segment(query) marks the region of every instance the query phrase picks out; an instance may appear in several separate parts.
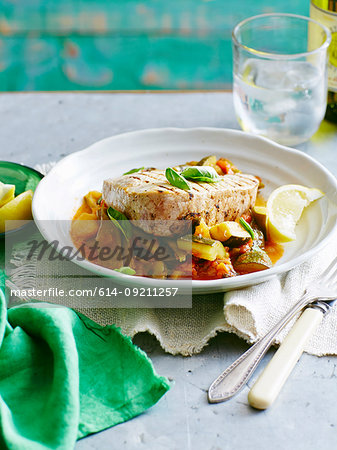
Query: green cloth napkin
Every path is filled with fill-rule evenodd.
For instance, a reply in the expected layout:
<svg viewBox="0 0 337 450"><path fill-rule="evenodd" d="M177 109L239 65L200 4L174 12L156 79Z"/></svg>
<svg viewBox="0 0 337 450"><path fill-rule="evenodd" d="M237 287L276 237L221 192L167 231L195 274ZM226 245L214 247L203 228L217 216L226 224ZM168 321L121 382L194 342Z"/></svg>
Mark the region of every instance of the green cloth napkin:
<svg viewBox="0 0 337 450"><path fill-rule="evenodd" d="M2 285L0 292L0 448L13 450L72 449L77 439L130 419L153 405L168 391L169 385L166 379L158 376L146 354L138 348L114 326L101 327L84 316L64 307L55 307L32 304L7 309Z"/></svg>

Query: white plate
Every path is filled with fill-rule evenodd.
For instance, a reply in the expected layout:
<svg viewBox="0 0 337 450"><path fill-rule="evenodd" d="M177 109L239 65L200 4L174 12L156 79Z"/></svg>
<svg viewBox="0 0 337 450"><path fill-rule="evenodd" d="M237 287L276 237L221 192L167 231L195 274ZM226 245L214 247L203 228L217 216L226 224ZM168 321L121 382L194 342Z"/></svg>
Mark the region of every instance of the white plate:
<svg viewBox="0 0 337 450"><path fill-rule="evenodd" d="M33 213L35 221L42 234L49 242L59 240L60 246L71 245L69 233L70 220L81 203L83 196L90 190L101 190L103 179L117 176L134 167L151 166L162 168L192 160L198 160L206 155L213 154L230 159L243 171L261 176L266 186L262 192L266 199L273 189L284 184L298 184L321 189L326 193L324 198L310 206L304 213L297 228L297 240L285 245L284 254L274 267L268 270L226 279L207 281L193 281L193 291L200 293L219 292L259 283L276 274L283 273L309 258L319 251L336 229L337 217L337 180L326 168L305 153L279 145L267 139L251 135L240 131L208 128L184 129L167 128L139 131L118 135L98 142L84 150L72 154L60 161L38 185L33 200ZM123 275L106 268L100 267L87 261L77 262L85 268L100 275L109 276L123 283L151 286L186 286L186 281L160 280ZM54 222L53 228L44 224L45 220Z"/></svg>

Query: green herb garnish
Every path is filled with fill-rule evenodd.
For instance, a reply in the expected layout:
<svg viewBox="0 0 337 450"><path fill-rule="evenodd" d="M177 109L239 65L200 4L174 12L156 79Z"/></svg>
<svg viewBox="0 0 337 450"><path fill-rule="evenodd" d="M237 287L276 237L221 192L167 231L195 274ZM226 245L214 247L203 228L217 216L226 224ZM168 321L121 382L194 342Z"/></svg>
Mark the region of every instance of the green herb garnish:
<svg viewBox="0 0 337 450"><path fill-rule="evenodd" d="M221 180L219 176L214 168L209 166L193 166L191 167L185 168L181 173L181 174L184 178L189 179L195 181L211 183L220 181Z"/></svg>
<svg viewBox="0 0 337 450"><path fill-rule="evenodd" d="M136 168L132 169L129 171L123 174L124 175L133 174L131 173L136 173L144 169L144 167L140 167L142 168Z"/></svg>
<svg viewBox="0 0 337 450"><path fill-rule="evenodd" d="M242 226L250 235L253 241L255 239L255 235L253 230L249 224L241 217L239 221L239 222Z"/></svg>
<svg viewBox="0 0 337 450"><path fill-rule="evenodd" d="M170 184L181 189L185 190L189 190L190 186L183 176L182 176L172 168L167 168L165 172L165 175Z"/></svg>
<svg viewBox="0 0 337 450"><path fill-rule="evenodd" d="M122 213L118 211L111 207L110 206L107 210L107 214L110 219L114 224L122 233L126 239L128 239L131 233L131 225L128 218ZM120 223L120 221L125 221L125 226L123 222L123 227Z"/></svg>
<svg viewBox="0 0 337 450"><path fill-rule="evenodd" d="M101 204L103 200L102 194L98 200L97 199L97 204L101 206Z"/></svg>
<svg viewBox="0 0 337 450"><path fill-rule="evenodd" d="M136 273L137 272L133 269L127 266L123 267L122 267L118 269L113 269L117 272L124 274L131 275L135 275Z"/></svg>

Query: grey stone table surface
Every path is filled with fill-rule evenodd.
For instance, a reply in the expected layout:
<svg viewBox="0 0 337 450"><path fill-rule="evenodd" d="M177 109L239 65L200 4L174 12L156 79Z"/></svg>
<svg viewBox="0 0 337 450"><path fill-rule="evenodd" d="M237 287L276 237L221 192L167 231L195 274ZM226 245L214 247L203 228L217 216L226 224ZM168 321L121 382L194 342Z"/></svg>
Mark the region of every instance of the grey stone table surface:
<svg viewBox="0 0 337 450"><path fill-rule="evenodd" d="M158 373L174 380L174 386L155 406L143 414L128 422L83 439L76 444L77 450L134 449L192 449L213 450L224 449L295 450L322 449L328 450L337 448L337 358L331 357L318 358L308 355L303 355L274 406L270 410L259 412L250 408L247 402L248 386L230 401L216 405L208 405L206 394L210 382L248 347L246 343L233 335L221 334L215 337L201 354L186 358L165 354L153 336L142 334L135 337L135 342L145 350L152 360ZM58 160L70 153L84 148L96 141L118 133L139 129L165 127L202 127L239 128L235 118L230 93L174 93L142 94L131 93L102 94L58 93L52 94L29 93L25 94L0 94L0 159L14 161L30 165ZM319 160L337 176L337 126L323 122L320 133L298 148ZM272 355L271 349L261 369Z"/></svg>

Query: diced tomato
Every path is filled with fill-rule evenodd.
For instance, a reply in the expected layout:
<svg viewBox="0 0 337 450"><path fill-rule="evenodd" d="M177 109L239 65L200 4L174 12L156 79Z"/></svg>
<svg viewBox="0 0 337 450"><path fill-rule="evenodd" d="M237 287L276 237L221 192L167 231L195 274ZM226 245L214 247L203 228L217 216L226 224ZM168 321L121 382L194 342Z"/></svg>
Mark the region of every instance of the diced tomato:
<svg viewBox="0 0 337 450"><path fill-rule="evenodd" d="M192 264L192 279L201 280L205 280L218 279L235 276L236 274L232 266L230 259L222 260L218 259L214 261L209 261L193 257Z"/></svg>
<svg viewBox="0 0 337 450"><path fill-rule="evenodd" d="M220 158L216 163L221 169L222 170L224 174L233 174L235 173L232 167L232 163L226 159L224 158Z"/></svg>
<svg viewBox="0 0 337 450"><path fill-rule="evenodd" d="M247 212L243 214L242 215L241 217L249 224L251 224L252 220L252 215L250 211Z"/></svg>
<svg viewBox="0 0 337 450"><path fill-rule="evenodd" d="M233 248L231 248L229 252L230 256L231 259L235 259L241 254L245 253L250 250L253 244L252 238L249 242L239 247Z"/></svg>

